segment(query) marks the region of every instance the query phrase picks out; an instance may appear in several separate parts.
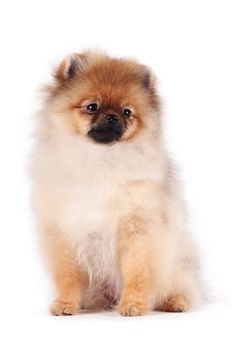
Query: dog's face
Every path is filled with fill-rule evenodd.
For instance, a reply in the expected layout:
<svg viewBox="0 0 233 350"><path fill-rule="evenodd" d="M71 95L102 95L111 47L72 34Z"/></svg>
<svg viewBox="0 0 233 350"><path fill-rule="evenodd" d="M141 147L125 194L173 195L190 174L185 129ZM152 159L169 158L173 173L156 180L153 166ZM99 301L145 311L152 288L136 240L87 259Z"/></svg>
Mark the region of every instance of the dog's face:
<svg viewBox="0 0 233 350"><path fill-rule="evenodd" d="M53 101L57 111L61 113L65 118L67 123L73 132L83 135L96 143L107 144L112 144L133 138L142 130L146 128L151 128L151 119L149 116L159 109L159 102L155 91L154 80L153 76L147 67L130 60L116 59L103 55L88 52L84 54L74 54L63 61L58 68L55 74L55 78L56 84L49 88L50 97Z"/></svg>

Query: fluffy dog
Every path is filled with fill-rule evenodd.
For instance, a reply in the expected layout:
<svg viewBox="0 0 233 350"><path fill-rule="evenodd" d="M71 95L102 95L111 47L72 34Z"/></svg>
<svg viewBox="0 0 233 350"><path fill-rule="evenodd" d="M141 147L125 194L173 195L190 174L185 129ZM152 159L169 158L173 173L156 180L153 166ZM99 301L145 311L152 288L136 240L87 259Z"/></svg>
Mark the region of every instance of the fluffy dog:
<svg viewBox="0 0 233 350"><path fill-rule="evenodd" d="M102 309L118 305L120 314L124 316L134 316L143 315L149 310L158 310L178 312L183 311L198 304L200 300L200 290L198 278L198 263L191 238L187 231L183 204L173 167L165 149L162 132L162 119L160 101L157 93L156 80L149 68L133 60L114 58L102 53L88 51L81 54L74 54L64 59L56 70L51 84L45 87L46 97L41 111L36 136L37 140L32 159L32 195L38 226L58 295L50 308L53 315L69 315L77 313L81 309Z"/></svg>

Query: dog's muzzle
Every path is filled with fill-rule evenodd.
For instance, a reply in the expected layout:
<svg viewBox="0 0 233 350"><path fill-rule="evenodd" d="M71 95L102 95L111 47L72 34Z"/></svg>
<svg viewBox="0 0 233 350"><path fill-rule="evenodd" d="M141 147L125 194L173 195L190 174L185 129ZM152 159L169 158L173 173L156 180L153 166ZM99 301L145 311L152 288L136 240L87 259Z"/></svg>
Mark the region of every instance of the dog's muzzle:
<svg viewBox="0 0 233 350"><path fill-rule="evenodd" d="M99 143L110 143L114 141L116 141L120 139L123 133L123 126L121 121L120 121L118 116L113 114L108 114L104 119L103 121L96 125L89 131L88 135L95 141Z"/></svg>

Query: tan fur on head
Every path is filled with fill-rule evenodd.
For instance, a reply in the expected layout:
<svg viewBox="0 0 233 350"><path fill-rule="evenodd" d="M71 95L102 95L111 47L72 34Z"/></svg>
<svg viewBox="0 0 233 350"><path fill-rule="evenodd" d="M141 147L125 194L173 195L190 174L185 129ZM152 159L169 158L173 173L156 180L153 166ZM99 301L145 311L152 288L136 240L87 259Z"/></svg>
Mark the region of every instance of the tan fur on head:
<svg viewBox="0 0 233 350"><path fill-rule="evenodd" d="M88 51L81 54L73 54L63 60L55 72L53 83L46 88L47 96L41 115L40 125L37 134L37 142L32 160L32 173L33 185L32 194L35 211L41 236L57 289L57 297L51 308L51 312L55 315L76 313L80 308L104 308L118 305L121 315L130 316L144 315L149 309L157 309L167 311L183 311L200 303L200 288L198 280L197 260L194 247L186 228L184 210L173 168L164 146L161 130L161 114L155 79L149 68L132 60L112 58L105 54Z"/></svg>
<svg viewBox="0 0 233 350"><path fill-rule="evenodd" d="M87 52L82 54L73 54L64 59L57 69L54 75L55 79L54 84L47 88L50 98L51 103L59 118L66 119L65 126L70 128L72 132L81 134L87 136L91 128L96 125L109 113L115 114L119 118L123 128L123 134L118 138L121 140L127 140L137 135L140 131L140 129L151 128L150 116L156 110L159 124L159 100L155 88L155 79L151 71L146 67L132 60L114 59L98 53ZM91 103L97 103L99 108L99 112L92 115L86 111L86 106ZM124 118L123 113L124 108L128 109L132 112L129 118Z"/></svg>

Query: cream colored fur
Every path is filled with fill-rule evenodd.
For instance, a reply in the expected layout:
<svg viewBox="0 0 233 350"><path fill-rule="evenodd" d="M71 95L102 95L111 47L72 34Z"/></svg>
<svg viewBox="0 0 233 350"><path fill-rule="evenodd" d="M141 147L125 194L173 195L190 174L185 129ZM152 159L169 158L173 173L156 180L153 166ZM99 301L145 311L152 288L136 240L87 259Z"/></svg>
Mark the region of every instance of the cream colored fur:
<svg viewBox="0 0 233 350"><path fill-rule="evenodd" d="M44 112L37 135L37 144L34 151L32 171L33 175L33 200L40 228L43 234L44 227L53 226L61 232L76 251L76 258L88 273L90 280L89 289L86 295L91 299L84 302L87 307L90 303L95 289L105 281L109 284L114 291L114 297L121 293L122 285L117 258L117 251L116 240L118 223L121 218L126 217L132 213L142 215L145 219L149 237L154 250L154 262L158 275L158 281L154 289L154 296L151 300L151 309L157 306L170 294L185 294L192 306L198 304L200 300L197 272L197 262L191 239L187 231L184 214L183 203L179 196L179 187L175 179L171 164L166 155L161 137L158 141L151 135L146 135L142 132L135 138L129 142L120 142L110 146L106 146L95 144L81 135L73 135L62 120L57 121L57 116L47 108ZM44 122L44 115L51 125Z"/></svg>

